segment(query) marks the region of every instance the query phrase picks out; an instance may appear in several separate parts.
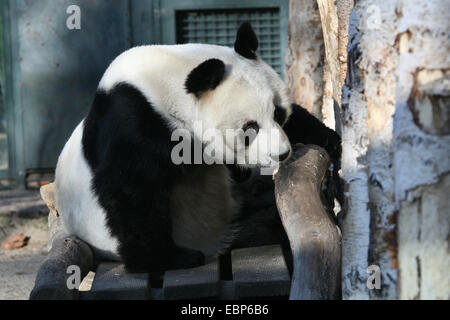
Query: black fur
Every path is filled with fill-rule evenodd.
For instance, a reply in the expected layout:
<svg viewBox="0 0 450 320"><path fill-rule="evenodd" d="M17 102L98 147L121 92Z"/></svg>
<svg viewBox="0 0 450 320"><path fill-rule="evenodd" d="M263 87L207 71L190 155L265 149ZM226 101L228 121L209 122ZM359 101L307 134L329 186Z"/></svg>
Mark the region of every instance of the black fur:
<svg viewBox="0 0 450 320"><path fill-rule="evenodd" d="M185 82L185 87L188 93L192 93L198 97L200 97L201 93L206 91L215 89L220 83L224 79L225 73L225 65L222 60L216 59L210 59L205 61L192 70L188 76Z"/></svg>
<svg viewBox="0 0 450 320"><path fill-rule="evenodd" d="M247 22L242 23L237 32L236 40L234 46L235 51L246 58L251 59L257 59L256 53L255 53L258 48L259 43L256 35L249 21L245 21Z"/></svg>
<svg viewBox="0 0 450 320"><path fill-rule="evenodd" d="M127 84L118 84L107 93L99 91L85 122L82 142L84 154L93 173L92 188L107 215L107 223L112 235L119 239L119 253L123 259L128 270L132 272L147 272L190 267L202 264L204 259L200 252L177 247L173 242L170 217L168 213L170 192L174 183L184 174L189 174L191 169L188 165L174 165L170 158L171 151L176 142L170 142L171 130L164 119L156 112L140 91ZM273 197L273 183L270 177L262 177L260 182L250 188L268 188L268 201L243 199L244 210L238 219L242 226L239 238L234 242L233 248L244 242L248 244L251 238L256 244L259 236L270 242L277 239L286 247L288 243L277 212ZM331 154L341 150L338 148L339 136L299 106L294 105L293 113L284 127L291 142L314 143L326 148ZM266 206L267 215L261 221L261 212L253 212L247 204L262 201L260 206ZM259 191L237 188L240 196L258 197ZM239 170L233 173L238 176L246 174L245 170Z"/></svg>
<svg viewBox="0 0 450 320"><path fill-rule="evenodd" d="M235 166L229 166L230 171L235 182L235 193L241 197L242 208L240 214L234 219L234 224L239 226L238 233L232 244L232 248L236 248L265 245L277 243L282 245L284 255L290 271L292 271L292 256L289 241L285 232L276 206L274 190L274 182L271 175L261 176L249 169L241 169ZM334 131L328 128L320 121L303 108L298 105L292 105L293 112L286 123L283 127L292 145L297 143L310 144L315 144L325 148L332 157L334 161L339 161L341 150L340 144L341 140L338 134ZM282 112L275 117L281 120L282 116Z"/></svg>
<svg viewBox="0 0 450 320"><path fill-rule="evenodd" d="M292 145L297 143L310 144L314 144L324 148L331 157L333 171L328 171L324 182L325 192L325 197L329 205L329 208L333 208L335 198L342 204L344 203L342 186L338 172L341 166L340 162L342 149L341 148L341 138L337 132L327 127L320 121L299 105L292 104L292 113L287 122L283 127ZM333 218L337 218L334 213L330 212Z"/></svg>
<svg viewBox="0 0 450 320"><path fill-rule="evenodd" d="M314 144L322 147L326 150L333 160L339 159L341 155L341 138L335 131L327 127L320 121L306 110L297 104L292 104L292 113L288 120L283 127L283 128L291 143L293 145L297 143L310 144Z"/></svg>
<svg viewBox="0 0 450 320"><path fill-rule="evenodd" d="M292 113L286 123L284 124L283 128L292 146L297 143L310 144L314 144L322 147L326 149L333 161L339 161L341 154L341 138L335 131L327 127L319 120L308 112L307 110L296 104L292 104ZM233 178L235 181L242 182L251 177L250 169L239 168L230 164L229 168ZM282 115L275 114L274 119L282 118ZM277 122L282 123L281 119ZM283 113L280 109L279 113ZM277 107L274 111L277 112Z"/></svg>
<svg viewBox="0 0 450 320"><path fill-rule="evenodd" d="M176 247L171 236L171 224L168 212L171 186L182 173L183 167L173 164L170 157L172 148L175 143L170 141L171 131L166 122L152 107L141 93L129 84L118 84L108 93L98 92L89 114L85 121L82 141L84 154L93 172L92 188L107 215L107 223L111 232L119 241L119 252L128 270L132 272L147 272L199 265L203 262L203 255L199 252Z"/></svg>
<svg viewBox="0 0 450 320"><path fill-rule="evenodd" d="M279 106L275 106L274 115L274 119L279 125L283 125L286 120L286 110L283 108Z"/></svg>

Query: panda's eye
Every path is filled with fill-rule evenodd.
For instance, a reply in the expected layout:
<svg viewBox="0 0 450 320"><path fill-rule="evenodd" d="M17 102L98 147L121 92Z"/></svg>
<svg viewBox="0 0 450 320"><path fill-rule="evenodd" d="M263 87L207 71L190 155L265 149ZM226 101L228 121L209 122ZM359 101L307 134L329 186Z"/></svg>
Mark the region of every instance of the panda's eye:
<svg viewBox="0 0 450 320"><path fill-rule="evenodd" d="M255 121L247 121L242 128L244 134L242 138L246 147L250 145L257 135L259 131L259 126L257 122Z"/></svg>
<svg viewBox="0 0 450 320"><path fill-rule="evenodd" d="M285 121L286 119L286 110L279 106L275 106L274 116L274 120L281 126Z"/></svg>

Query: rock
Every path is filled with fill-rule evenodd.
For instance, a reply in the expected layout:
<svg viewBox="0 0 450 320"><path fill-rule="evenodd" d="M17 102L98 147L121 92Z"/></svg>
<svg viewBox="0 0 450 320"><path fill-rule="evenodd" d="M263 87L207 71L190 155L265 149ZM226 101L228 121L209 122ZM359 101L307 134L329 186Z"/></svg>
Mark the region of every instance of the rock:
<svg viewBox="0 0 450 320"><path fill-rule="evenodd" d="M51 213L57 216L59 215L55 205L54 196L54 183L50 183L41 187L40 190L41 198L42 198L49 209Z"/></svg>
<svg viewBox="0 0 450 320"><path fill-rule="evenodd" d="M11 250L21 248L27 245L27 244L29 240L31 238L22 234L16 234L8 239L1 243L1 246L6 250Z"/></svg>

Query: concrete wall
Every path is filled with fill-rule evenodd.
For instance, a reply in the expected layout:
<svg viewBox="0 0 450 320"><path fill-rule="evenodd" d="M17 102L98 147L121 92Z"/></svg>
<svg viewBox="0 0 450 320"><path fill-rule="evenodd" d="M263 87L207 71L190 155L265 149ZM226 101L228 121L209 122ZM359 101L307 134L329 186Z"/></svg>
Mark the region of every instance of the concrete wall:
<svg viewBox="0 0 450 320"><path fill-rule="evenodd" d="M129 1L116 0L108 1L80 0L76 1L60 0L37 1L29 0L10 1L12 33L11 43L13 52L13 75L16 91L14 102L14 112L23 114L22 121L16 129L26 143L22 145L22 149L15 152L23 154L23 163L25 168L42 168L53 167L57 156L75 126L85 115L92 101L94 92L102 74L113 58L131 45ZM81 10L81 30L67 28L66 21L70 15L65 12L71 4L78 5Z"/></svg>

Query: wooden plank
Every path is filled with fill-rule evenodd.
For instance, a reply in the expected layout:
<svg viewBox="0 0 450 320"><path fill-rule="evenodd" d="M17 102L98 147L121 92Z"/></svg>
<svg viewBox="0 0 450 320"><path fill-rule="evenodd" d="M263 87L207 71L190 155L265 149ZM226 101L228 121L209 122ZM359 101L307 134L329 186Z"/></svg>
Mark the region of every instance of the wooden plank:
<svg viewBox="0 0 450 320"><path fill-rule="evenodd" d="M219 296L220 291L219 264L217 259L207 264L196 268L175 270L167 271L164 276L163 288L164 298L169 300L178 299L186 299L215 298Z"/></svg>
<svg viewBox="0 0 450 320"><path fill-rule="evenodd" d="M144 273L137 274L127 273L124 267L123 263L113 262L107 262L99 265L96 272L90 291L81 292L82 299L91 300L95 299L139 300L150 299L148 284L148 274Z"/></svg>
<svg viewBox="0 0 450 320"><path fill-rule="evenodd" d="M235 292L236 297L241 298L266 297L281 297L289 295L290 287L290 277L283 255L281 247L278 245L256 247L239 249L233 250L231 254L232 260L232 269Z"/></svg>

